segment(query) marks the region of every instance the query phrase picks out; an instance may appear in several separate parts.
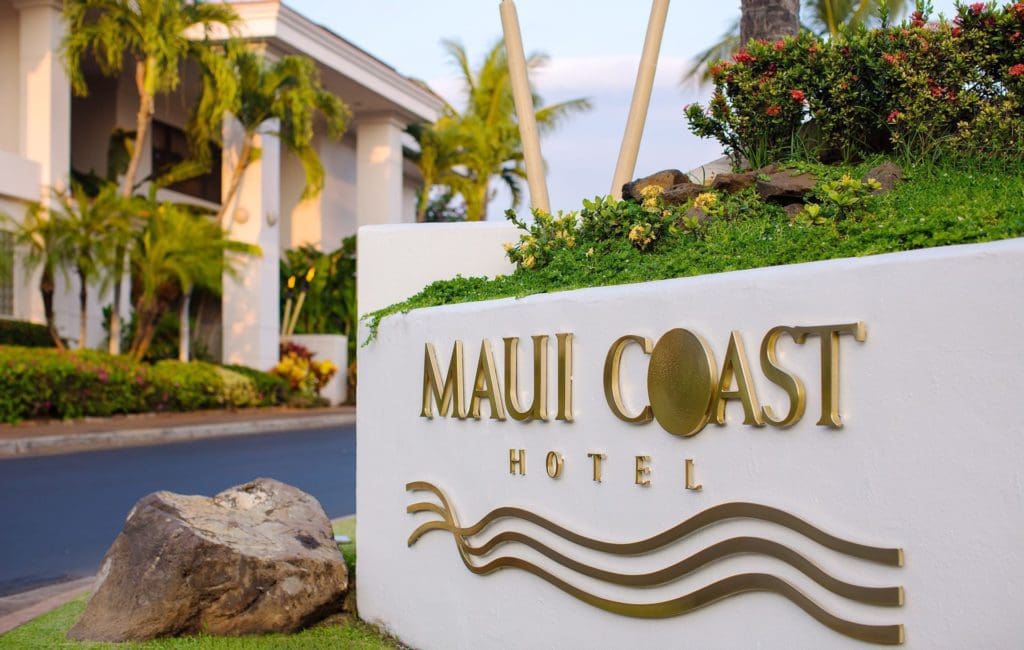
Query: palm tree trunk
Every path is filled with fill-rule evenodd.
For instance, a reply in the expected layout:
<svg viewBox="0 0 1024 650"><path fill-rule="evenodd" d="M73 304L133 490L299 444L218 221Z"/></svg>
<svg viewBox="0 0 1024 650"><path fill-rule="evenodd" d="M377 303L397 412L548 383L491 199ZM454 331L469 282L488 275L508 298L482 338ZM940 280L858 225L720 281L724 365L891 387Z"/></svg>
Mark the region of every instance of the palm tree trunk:
<svg viewBox="0 0 1024 650"><path fill-rule="evenodd" d="M741 11L740 32L741 46L745 46L751 39L775 40L790 36L796 36L799 32L799 0L741 0Z"/></svg>
<svg viewBox="0 0 1024 650"><path fill-rule="evenodd" d="M179 309L179 361L187 363L190 359L190 341L191 337L189 315L192 293L191 289L182 292Z"/></svg>
<svg viewBox="0 0 1024 650"><path fill-rule="evenodd" d="M216 218L222 230L228 230L233 222L234 214L233 207L245 172L251 161L253 146L254 134L246 132L238 159L233 169L227 192L224 197Z"/></svg>
<svg viewBox="0 0 1024 650"><path fill-rule="evenodd" d="M135 181L142 159L144 147L154 111L154 99L152 94L148 92L146 82L147 62L137 62L136 67L136 83L140 102L136 120L136 131L130 161L123 180L122 195L125 199L131 198L134 190ZM121 323L120 310L122 299L122 277L125 264L125 251L123 247L116 252L116 271L114 275L113 295L108 346L108 353L113 354L120 354Z"/></svg>
<svg viewBox="0 0 1024 650"><path fill-rule="evenodd" d="M44 314L47 327L57 349L62 350L66 349L60 337L56 326L54 308L54 297L55 287L52 269L44 268L41 277L39 286L42 298L44 309Z"/></svg>
<svg viewBox="0 0 1024 650"><path fill-rule="evenodd" d="M80 328L78 345L78 349L85 349L87 336L87 305L88 291L86 274L80 265L77 270L80 283L79 297L80 319Z"/></svg>
<svg viewBox="0 0 1024 650"><path fill-rule="evenodd" d="M490 177L486 178L477 182L477 186L472 188L469 196L464 196L466 203L466 221L481 221L486 219Z"/></svg>
<svg viewBox="0 0 1024 650"><path fill-rule="evenodd" d="M156 331L156 325L162 314L159 306L140 302L135 311L135 320L136 326L132 342L128 354L136 361L142 361L151 343Z"/></svg>

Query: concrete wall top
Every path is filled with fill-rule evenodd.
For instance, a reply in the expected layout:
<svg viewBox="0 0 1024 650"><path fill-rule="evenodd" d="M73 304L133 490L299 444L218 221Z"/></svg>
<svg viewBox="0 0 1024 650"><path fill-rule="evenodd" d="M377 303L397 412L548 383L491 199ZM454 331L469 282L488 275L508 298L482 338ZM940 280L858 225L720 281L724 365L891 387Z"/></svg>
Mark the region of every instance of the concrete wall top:
<svg viewBox="0 0 1024 650"><path fill-rule="evenodd" d="M476 223L403 224L364 226L358 230L358 301L360 314L366 314L401 301L417 293L432 282L462 276L493 276L511 273L515 269L505 255L502 244L517 241L520 231L511 224L499 222L480 222Z"/></svg>

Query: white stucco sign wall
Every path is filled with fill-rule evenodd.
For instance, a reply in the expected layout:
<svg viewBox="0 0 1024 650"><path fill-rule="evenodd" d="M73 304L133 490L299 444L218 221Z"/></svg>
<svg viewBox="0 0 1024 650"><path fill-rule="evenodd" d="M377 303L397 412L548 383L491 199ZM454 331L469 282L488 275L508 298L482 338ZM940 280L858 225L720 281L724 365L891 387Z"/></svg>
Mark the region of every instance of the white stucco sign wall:
<svg viewBox="0 0 1024 650"><path fill-rule="evenodd" d="M921 648L1016 648L1024 644L1024 552L1024 441L1020 419L1024 348L1024 240L810 264L415 311L386 319L376 340L360 351L358 446L359 613L416 648L865 647L865 642ZM535 335L546 351L546 420L516 421L507 405L505 338L518 338L516 410L528 411L533 401ZM465 420L450 416L461 406L450 363L457 340L462 344ZM719 400L727 422L684 431L701 403L713 417ZM571 352L571 410L558 344ZM787 417L797 421L786 428L749 422ZM805 412L796 407L794 379L804 386ZM428 343L434 349L437 373L425 359ZM827 426L831 409L844 426ZM446 418L443 384L451 384ZM425 383L431 417L423 417ZM700 398L713 381L711 402Z"/></svg>

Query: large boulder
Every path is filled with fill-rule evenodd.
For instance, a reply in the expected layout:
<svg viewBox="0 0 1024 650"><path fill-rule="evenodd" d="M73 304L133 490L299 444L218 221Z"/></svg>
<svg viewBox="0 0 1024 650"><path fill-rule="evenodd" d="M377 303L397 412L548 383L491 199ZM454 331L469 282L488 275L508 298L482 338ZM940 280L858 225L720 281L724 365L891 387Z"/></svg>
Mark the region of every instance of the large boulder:
<svg viewBox="0 0 1024 650"><path fill-rule="evenodd" d="M680 183L669 188L661 194L662 201L667 205L672 206L676 206L684 204L694 199L701 194L707 192L709 188L693 183Z"/></svg>
<svg viewBox="0 0 1024 650"><path fill-rule="evenodd" d="M80 620L67 635L72 639L109 642L136 641L203 632L212 635L237 635L295 631L341 609L348 585L347 566L334 541L330 522L317 499L291 486L269 479L258 479L209 498L158 492L142 498L130 512L123 530L105 556L92 595Z"/></svg>
<svg viewBox="0 0 1024 650"><path fill-rule="evenodd" d="M653 186L660 187L663 191L680 184L692 184L692 182L687 174L675 169L661 171L625 184L622 189L622 194L623 198L631 198L637 201L642 201L643 197L641 193L643 189Z"/></svg>

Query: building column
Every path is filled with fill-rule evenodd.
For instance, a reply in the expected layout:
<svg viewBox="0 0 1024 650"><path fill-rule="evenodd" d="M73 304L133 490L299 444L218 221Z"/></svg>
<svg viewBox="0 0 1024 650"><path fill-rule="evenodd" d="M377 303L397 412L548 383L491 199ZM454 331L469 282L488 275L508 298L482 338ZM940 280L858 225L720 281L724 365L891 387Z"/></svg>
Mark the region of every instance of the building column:
<svg viewBox="0 0 1024 650"><path fill-rule="evenodd" d="M268 122L257 137L256 147L261 151L258 160L250 164L243 177L238 195L234 221L230 229L230 238L258 245L262 251L262 257L242 258L236 278L226 274L223 280L222 315L223 359L225 363L241 364L266 371L277 364L279 354L280 328L279 279L280 159L281 153L279 139L272 134L279 127L274 123ZM235 120L229 120L225 127L222 176L225 192L245 134Z"/></svg>
<svg viewBox="0 0 1024 650"><path fill-rule="evenodd" d="M357 143L357 216L358 226L366 225L402 223L403 167L402 136L406 125L392 116L359 117L356 127Z"/></svg>
<svg viewBox="0 0 1024 650"><path fill-rule="evenodd" d="M19 87L18 91L19 129L19 152L21 156L39 164L40 172L38 195L41 200L47 200L50 187L66 187L70 169L70 85L59 52L65 29L59 0L17 0L12 4L19 13ZM16 277L15 313L20 317L44 323L44 310L38 289L40 274L38 270L29 277L20 272Z"/></svg>

